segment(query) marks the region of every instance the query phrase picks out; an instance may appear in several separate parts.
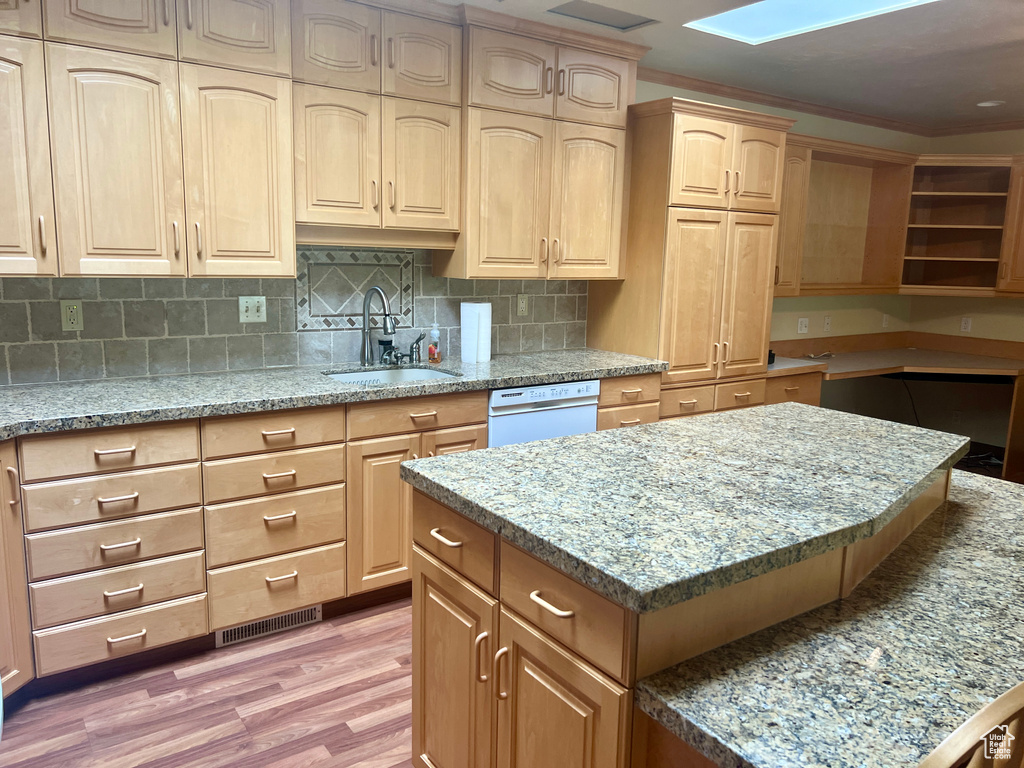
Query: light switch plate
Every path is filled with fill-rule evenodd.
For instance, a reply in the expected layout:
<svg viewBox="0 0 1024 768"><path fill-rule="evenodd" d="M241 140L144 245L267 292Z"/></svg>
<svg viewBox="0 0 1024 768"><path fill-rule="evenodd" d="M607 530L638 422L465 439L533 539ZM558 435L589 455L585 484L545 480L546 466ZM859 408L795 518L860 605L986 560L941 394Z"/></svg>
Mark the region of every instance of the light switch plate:
<svg viewBox="0 0 1024 768"><path fill-rule="evenodd" d="M823 331L827 333L831 331L831 315L825 315L823 322Z"/></svg>
<svg viewBox="0 0 1024 768"><path fill-rule="evenodd" d="M266 298L263 296L240 296L238 300L239 318L239 323L266 323Z"/></svg>
<svg viewBox="0 0 1024 768"><path fill-rule="evenodd" d="M809 318L798 318L797 334L805 334L809 332Z"/></svg>
<svg viewBox="0 0 1024 768"><path fill-rule="evenodd" d="M60 300L60 307L62 330L71 332L84 330L84 321L82 307L82 302L79 300Z"/></svg>

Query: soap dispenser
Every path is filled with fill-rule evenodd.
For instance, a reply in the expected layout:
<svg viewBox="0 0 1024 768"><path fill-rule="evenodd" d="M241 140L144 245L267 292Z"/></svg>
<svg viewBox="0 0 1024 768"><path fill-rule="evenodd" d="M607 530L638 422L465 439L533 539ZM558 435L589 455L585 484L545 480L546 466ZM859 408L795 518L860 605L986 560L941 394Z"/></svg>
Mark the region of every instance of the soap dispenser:
<svg viewBox="0 0 1024 768"><path fill-rule="evenodd" d="M433 322L429 335L428 354L428 362L432 364L439 364L441 361L440 338L440 330L437 322Z"/></svg>

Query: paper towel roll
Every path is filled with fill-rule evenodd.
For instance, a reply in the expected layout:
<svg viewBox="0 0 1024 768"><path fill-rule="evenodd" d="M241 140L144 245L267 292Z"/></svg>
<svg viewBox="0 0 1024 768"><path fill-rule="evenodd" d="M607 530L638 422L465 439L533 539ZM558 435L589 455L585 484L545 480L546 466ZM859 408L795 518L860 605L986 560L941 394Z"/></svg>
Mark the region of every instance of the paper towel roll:
<svg viewBox="0 0 1024 768"><path fill-rule="evenodd" d="M491 312L492 308L490 303L462 302L461 307L461 358L463 362L472 363L486 362L490 360L491 352Z"/></svg>

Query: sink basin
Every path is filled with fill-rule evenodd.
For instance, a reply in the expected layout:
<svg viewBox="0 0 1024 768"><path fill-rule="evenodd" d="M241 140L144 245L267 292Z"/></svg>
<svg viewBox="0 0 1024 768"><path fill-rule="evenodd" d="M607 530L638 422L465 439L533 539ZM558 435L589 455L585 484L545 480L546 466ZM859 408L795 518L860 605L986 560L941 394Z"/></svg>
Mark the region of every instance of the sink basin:
<svg viewBox="0 0 1024 768"><path fill-rule="evenodd" d="M369 386L439 379L454 378L458 375L439 370L422 368L395 368L389 369L366 370L342 373L325 373L329 377L339 382Z"/></svg>

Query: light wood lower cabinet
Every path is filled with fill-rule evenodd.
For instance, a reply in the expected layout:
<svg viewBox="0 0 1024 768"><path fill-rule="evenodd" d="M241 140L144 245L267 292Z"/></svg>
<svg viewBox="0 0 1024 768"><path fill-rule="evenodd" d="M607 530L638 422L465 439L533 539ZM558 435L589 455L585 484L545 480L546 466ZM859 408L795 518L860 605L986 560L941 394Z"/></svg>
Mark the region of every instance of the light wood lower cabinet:
<svg viewBox="0 0 1024 768"><path fill-rule="evenodd" d="M498 648L493 673L497 699L497 765L502 768L527 768L544 765L572 768L623 768L627 765L632 707L632 692L620 686L513 614L501 608Z"/></svg>
<svg viewBox="0 0 1024 768"><path fill-rule="evenodd" d="M493 682L489 663L496 649L499 611L498 601L416 546L413 553L414 616L413 621L413 763L419 768L485 768L493 764L495 744Z"/></svg>
<svg viewBox="0 0 1024 768"><path fill-rule="evenodd" d="M56 275L58 262L55 219L51 177L51 156L47 125L46 91L44 69L43 43L36 41L5 37L0 40L0 176L4 181L0 186L0 274L17 275ZM0 29L3 24L5 11L0 11Z"/></svg>
<svg viewBox="0 0 1024 768"><path fill-rule="evenodd" d="M0 679L4 695L9 695L33 679L35 672L33 661L22 526L20 493L14 441L0 442Z"/></svg>
<svg viewBox="0 0 1024 768"><path fill-rule="evenodd" d="M599 409L597 427L599 431L656 422L660 419L659 406L657 402L636 405L615 407Z"/></svg>
<svg viewBox="0 0 1024 768"><path fill-rule="evenodd" d="M816 406L820 405L822 382L822 373L809 373L786 376L772 377L767 379L764 403L769 404L788 402L797 402Z"/></svg>

